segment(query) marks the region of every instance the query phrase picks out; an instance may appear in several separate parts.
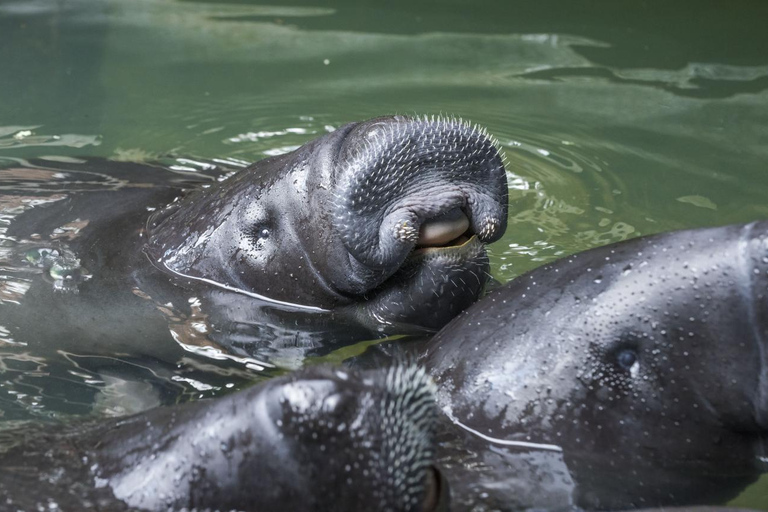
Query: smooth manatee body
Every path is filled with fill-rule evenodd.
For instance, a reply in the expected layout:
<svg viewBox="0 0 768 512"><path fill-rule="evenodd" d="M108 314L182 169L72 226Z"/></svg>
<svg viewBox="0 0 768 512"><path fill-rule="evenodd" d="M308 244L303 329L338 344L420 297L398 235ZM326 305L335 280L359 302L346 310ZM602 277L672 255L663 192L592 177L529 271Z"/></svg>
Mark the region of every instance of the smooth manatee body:
<svg viewBox="0 0 768 512"><path fill-rule="evenodd" d="M678 232L647 237L579 253L527 273L491 293L455 319L429 342L423 361L437 382L439 406L447 413L441 425L439 457L459 509L506 510L532 507L606 509L725 503L768 467L768 221L749 224Z"/></svg>
<svg viewBox="0 0 768 512"><path fill-rule="evenodd" d="M5 222L0 257L6 271L0 279L0 338L34 356L77 358L90 371L112 371L114 358L150 367L153 373L173 376L185 350L248 363L252 367L298 367L308 355L320 356L345 344L415 329L436 329L479 297L487 280L488 262L483 245L500 237L506 226L507 191L504 165L492 139L481 130L458 121L390 117L346 125L288 154L263 160L237 172L201 166L196 172L103 160L15 162L0 172L0 207Z"/></svg>
<svg viewBox="0 0 768 512"><path fill-rule="evenodd" d="M361 373L316 366L225 397L152 410L125 418L84 422L56 427L40 424L0 432L0 510L135 510L150 511L189 510L308 511L312 510L371 511L447 510L447 495L433 466L434 388L424 371L411 366L399 366Z"/></svg>

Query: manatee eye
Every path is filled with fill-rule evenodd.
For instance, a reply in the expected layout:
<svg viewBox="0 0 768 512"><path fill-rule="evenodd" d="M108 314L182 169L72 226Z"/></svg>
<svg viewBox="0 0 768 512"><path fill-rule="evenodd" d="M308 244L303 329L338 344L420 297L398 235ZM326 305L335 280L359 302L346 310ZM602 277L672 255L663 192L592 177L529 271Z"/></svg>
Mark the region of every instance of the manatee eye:
<svg viewBox="0 0 768 512"><path fill-rule="evenodd" d="M619 351L616 355L616 361L619 367L629 372L636 363L638 358L637 353L634 349L626 348Z"/></svg>
<svg viewBox="0 0 768 512"><path fill-rule="evenodd" d="M250 236L252 241L256 243L262 242L266 240L270 237L271 231L269 227L264 223L260 223L253 226L250 230Z"/></svg>

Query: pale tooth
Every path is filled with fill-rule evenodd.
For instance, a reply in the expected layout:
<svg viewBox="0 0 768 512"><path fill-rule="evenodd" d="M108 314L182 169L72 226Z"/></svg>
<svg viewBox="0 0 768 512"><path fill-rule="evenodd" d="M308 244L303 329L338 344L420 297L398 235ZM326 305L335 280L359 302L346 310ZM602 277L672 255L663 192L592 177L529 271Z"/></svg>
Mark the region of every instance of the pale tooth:
<svg viewBox="0 0 768 512"><path fill-rule="evenodd" d="M421 246L435 246L442 245L462 235L469 227L469 220L463 212L457 208L437 218L432 219L422 224L420 229L419 238L417 244Z"/></svg>

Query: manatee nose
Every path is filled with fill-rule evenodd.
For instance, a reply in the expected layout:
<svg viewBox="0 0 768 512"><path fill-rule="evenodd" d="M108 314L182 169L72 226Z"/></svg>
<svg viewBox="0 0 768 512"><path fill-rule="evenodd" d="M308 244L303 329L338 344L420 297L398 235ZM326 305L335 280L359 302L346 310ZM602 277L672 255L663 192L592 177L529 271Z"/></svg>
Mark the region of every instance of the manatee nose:
<svg viewBox="0 0 768 512"><path fill-rule="evenodd" d="M507 198L506 174L501 154L492 139L484 130L459 120L440 119L380 118L358 125L347 135L339 152L341 165L338 169L335 210L335 225L347 250L362 264L375 268L397 268L416 245L432 246L445 244L465 233L475 234L484 242L493 242L502 235L506 226Z"/></svg>

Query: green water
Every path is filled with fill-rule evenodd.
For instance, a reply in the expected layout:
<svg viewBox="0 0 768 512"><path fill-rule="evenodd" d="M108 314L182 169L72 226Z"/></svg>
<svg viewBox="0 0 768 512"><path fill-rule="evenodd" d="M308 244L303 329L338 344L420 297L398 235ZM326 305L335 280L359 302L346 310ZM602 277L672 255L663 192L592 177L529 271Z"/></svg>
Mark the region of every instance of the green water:
<svg viewBox="0 0 768 512"><path fill-rule="evenodd" d="M0 3L0 134L0 157L54 154L91 155L136 159L167 155L256 159L294 147L343 122L389 113L450 113L487 126L506 149L512 178L510 230L493 251L497 276L505 280L557 256L632 236L673 229L739 222L767 217L768 88L768 5L764 2L637 2L630 7L619 2L387 2L283 3L279 4L163 1L158 0L49 2L24 0ZM14 127L31 127L36 137L13 141Z"/></svg>
<svg viewBox="0 0 768 512"><path fill-rule="evenodd" d="M486 126L498 139L508 156L510 177L510 225L506 236L491 248L495 276L503 281L562 255L630 237L667 230L741 222L768 217L768 3L764 1L471 1L365 1L207 2L172 0L69 0L65 1L1 0L0 5L0 159L56 155L145 160L168 156L254 160L290 149L346 122L390 113L453 114ZM746 493L738 504L768 509L766 481Z"/></svg>

